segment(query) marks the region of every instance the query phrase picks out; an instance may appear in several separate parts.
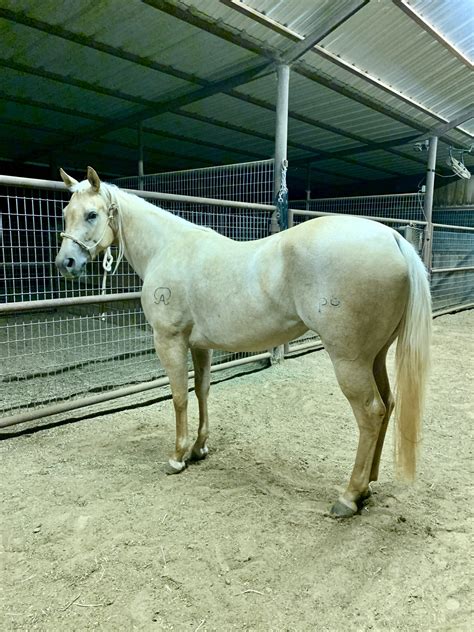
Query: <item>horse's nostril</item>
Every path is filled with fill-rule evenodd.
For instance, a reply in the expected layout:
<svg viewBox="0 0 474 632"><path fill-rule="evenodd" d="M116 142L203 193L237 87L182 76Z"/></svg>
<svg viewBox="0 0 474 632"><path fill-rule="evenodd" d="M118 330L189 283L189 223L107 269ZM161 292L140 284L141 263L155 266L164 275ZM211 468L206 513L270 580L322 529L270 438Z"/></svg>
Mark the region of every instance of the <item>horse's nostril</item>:
<svg viewBox="0 0 474 632"><path fill-rule="evenodd" d="M72 269L75 265L75 260L72 258L66 258L65 261L65 267L68 269Z"/></svg>

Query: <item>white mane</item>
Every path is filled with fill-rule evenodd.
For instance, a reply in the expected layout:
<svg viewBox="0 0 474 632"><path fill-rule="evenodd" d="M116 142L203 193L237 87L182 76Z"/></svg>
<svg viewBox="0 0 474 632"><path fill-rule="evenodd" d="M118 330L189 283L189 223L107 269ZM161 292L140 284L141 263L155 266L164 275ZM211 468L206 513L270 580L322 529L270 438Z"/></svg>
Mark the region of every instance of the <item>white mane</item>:
<svg viewBox="0 0 474 632"><path fill-rule="evenodd" d="M186 224L207 232L215 232L210 228L195 224L161 207L151 203L145 199L131 193L124 191L114 184L101 181L100 186L99 193L108 204L115 203L119 210L121 205L121 198L124 198L125 203L131 199L134 205L145 207L148 211L153 211L159 214L164 213L172 217L178 222ZM88 191L92 186L87 179L70 187L70 191L73 193L77 192L80 193Z"/></svg>

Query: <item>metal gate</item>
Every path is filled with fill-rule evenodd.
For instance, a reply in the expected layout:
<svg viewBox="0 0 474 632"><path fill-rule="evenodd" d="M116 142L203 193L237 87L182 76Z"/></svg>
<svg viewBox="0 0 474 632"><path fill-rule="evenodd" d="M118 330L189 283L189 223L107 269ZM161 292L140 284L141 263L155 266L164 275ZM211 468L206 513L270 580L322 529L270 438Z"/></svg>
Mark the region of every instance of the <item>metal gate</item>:
<svg viewBox="0 0 474 632"><path fill-rule="evenodd" d="M117 273L111 278L105 295L101 294L101 263L90 263L88 276L73 284L66 282L55 269L54 261L59 245L59 233L62 228L62 210L70 196L62 183L0 176L0 204L2 215L2 250L4 257L0 311L0 378L2 385L0 400L0 427L6 426L148 390L169 383L154 353L152 334L140 306L140 281L126 262L121 263ZM208 226L234 239L255 239L269 235L271 214L276 210L272 204L251 202L253 194L260 200L271 200L273 185L273 160L198 171L199 192L209 194L205 197L139 190L131 191L195 223ZM270 352L258 354L215 352L212 371L247 363L269 362ZM193 172L174 173L174 189L180 190L183 181L192 182ZM244 179L246 199L238 199L237 188L243 189L239 179ZM207 176L207 183L220 183L212 192L203 188ZM212 200L210 193L224 197Z"/></svg>
<svg viewBox="0 0 474 632"><path fill-rule="evenodd" d="M432 251L432 266L429 271L432 296L433 312L435 316L474 306L474 206L451 208L433 208L431 245ZM364 217L384 223L399 231L422 255L424 236L427 226L424 216L424 198L423 193L298 200L290 202L289 219L289 227L310 219L326 215L342 215L346 214ZM287 345L287 353L321 347L318 336L310 332L301 338Z"/></svg>

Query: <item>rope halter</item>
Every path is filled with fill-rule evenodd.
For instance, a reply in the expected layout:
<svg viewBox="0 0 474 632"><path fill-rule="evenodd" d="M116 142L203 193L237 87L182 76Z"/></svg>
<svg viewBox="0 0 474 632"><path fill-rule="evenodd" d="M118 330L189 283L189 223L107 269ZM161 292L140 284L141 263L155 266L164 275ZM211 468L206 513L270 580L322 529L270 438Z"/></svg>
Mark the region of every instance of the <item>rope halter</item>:
<svg viewBox="0 0 474 632"><path fill-rule="evenodd" d="M112 220L113 220L115 211L118 211L118 206L113 202L108 209L107 221L100 238L91 245L87 244L73 235L63 232L60 233L60 237L63 238L69 239L75 243L90 255L91 255L93 250L98 246L104 237L107 230L110 226ZM111 272L114 259L109 245L105 250L102 265L103 271L102 288L101 293L106 294L106 288L107 274ZM112 276L116 271L120 262L123 257L123 249L121 225L121 222L119 218L119 254L115 268L112 273Z"/></svg>

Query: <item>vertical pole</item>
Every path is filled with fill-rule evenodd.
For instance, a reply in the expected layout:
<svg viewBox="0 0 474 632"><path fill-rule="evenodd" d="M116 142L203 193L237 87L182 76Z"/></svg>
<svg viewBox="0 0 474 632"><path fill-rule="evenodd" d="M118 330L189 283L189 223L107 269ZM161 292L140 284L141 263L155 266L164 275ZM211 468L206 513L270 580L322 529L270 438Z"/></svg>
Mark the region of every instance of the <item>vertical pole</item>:
<svg viewBox="0 0 474 632"><path fill-rule="evenodd" d="M143 191L144 162L143 139L143 128L142 121L140 121L138 127L138 167L139 185L139 189Z"/></svg>
<svg viewBox="0 0 474 632"><path fill-rule="evenodd" d="M288 126L289 77L290 71L290 66L286 64L279 64L277 67L277 91L276 114L275 143L275 163L274 196L278 200L282 184L282 177L283 167L287 165L287 148ZM280 218L275 215L272 218L272 227L271 232L278 232L281 226L287 227L287 217L281 217L283 211L287 216L287 210L280 209Z"/></svg>
<svg viewBox="0 0 474 632"><path fill-rule="evenodd" d="M277 91L276 114L275 143L275 163L274 196L276 206L278 210L273 214L271 224L271 232L278 232L279 230L288 226L288 197L286 187L287 149L288 125L289 84L290 66L287 64L279 64L277 67ZM272 362L278 363L284 359L285 347L281 345L272 349Z"/></svg>
<svg viewBox="0 0 474 632"><path fill-rule="evenodd" d="M311 198L311 163L307 164L306 185L306 204L305 206L306 210L309 210L309 201Z"/></svg>
<svg viewBox="0 0 474 632"><path fill-rule="evenodd" d="M433 229L432 214L435 172L438 138L436 135L429 139L429 145L427 169L426 182L426 189L424 203L424 212L426 223L423 248L423 260L430 276L432 267L432 249Z"/></svg>

